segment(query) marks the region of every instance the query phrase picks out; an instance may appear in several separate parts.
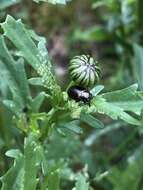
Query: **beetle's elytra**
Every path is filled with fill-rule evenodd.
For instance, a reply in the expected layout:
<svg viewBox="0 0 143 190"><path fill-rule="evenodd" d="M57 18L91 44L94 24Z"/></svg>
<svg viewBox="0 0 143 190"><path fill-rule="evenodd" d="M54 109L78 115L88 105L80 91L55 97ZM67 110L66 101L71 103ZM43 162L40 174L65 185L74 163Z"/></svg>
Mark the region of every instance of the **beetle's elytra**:
<svg viewBox="0 0 143 190"><path fill-rule="evenodd" d="M92 98L92 94L85 88L80 86L71 86L68 90L68 94L70 98L75 100L77 102L81 102L79 101L86 103L88 103L89 104Z"/></svg>

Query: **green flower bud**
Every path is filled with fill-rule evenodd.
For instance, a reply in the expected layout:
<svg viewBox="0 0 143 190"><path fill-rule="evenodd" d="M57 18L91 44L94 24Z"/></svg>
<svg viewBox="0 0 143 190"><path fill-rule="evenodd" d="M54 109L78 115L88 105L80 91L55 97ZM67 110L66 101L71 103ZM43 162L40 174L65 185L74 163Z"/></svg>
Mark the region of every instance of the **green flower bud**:
<svg viewBox="0 0 143 190"><path fill-rule="evenodd" d="M70 62L69 70L72 80L77 84L83 87L90 88L91 88L98 82L99 78L100 70L98 66L97 67L97 62L91 57L88 55L82 55L80 56L75 56Z"/></svg>

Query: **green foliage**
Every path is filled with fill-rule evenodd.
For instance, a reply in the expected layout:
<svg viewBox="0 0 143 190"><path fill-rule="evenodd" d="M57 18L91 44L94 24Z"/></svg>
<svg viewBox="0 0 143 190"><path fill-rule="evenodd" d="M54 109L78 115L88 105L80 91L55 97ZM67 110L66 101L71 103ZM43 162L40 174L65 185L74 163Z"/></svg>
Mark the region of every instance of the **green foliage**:
<svg viewBox="0 0 143 190"><path fill-rule="evenodd" d="M60 92L60 87L57 85L56 84L54 75L51 72L51 64L45 45L46 42L44 38L38 36L32 31L27 30L20 20L17 21L12 18L11 16L7 16L6 22L2 24L2 28L4 29L4 35L7 36L20 51L21 56L24 57L27 62L28 63L33 67L42 78L42 82L45 87L49 90L50 90L50 93L57 97ZM38 43L38 47L36 47L36 45L34 42L35 39ZM22 38L20 37L23 36Z"/></svg>
<svg viewBox="0 0 143 190"><path fill-rule="evenodd" d="M112 92L106 93L102 95L96 96L92 101L95 107L94 110L100 113L109 115L112 119L117 119L119 118L127 122L128 123L135 125L142 125L142 120L140 120L140 121L134 118L125 111L129 111L132 112L140 116L143 108L142 101L142 96L137 90L137 85L135 84L125 89Z"/></svg>
<svg viewBox="0 0 143 190"><path fill-rule="evenodd" d="M15 159L13 166L11 167L3 177L1 177L2 185L2 190L10 190L8 189L17 190L26 190L28 189L35 190L37 182L38 182L37 177L38 170L42 159L42 150L41 145L37 142L37 138L35 135L31 134L29 134L29 137L25 139L24 146L24 153L22 153L18 150L11 150L6 153L6 155Z"/></svg>
<svg viewBox="0 0 143 190"><path fill-rule="evenodd" d="M0 52L2 67L1 71L5 71L5 79L12 93L13 100L3 100L4 104L10 108L14 113L16 115L20 113L19 120L16 120L17 126L28 134L28 138L25 142L24 155L16 157L15 164L2 179L3 185L3 189L9 188L8 184L14 188L32 189L36 188L37 181L36 177L40 161L41 163L41 149L39 145L37 145L39 139L33 139L29 133L31 129L35 134L39 133L39 138L42 138L42 143L49 133L50 134L53 127L57 129L57 131L63 134L65 129L67 129L77 133L81 133L81 130L79 126L79 120L90 125L95 128L103 128L103 124L92 116L91 113L99 112L107 115L113 119L117 119L119 118L131 124L141 126L143 121L140 117L143 106L143 102L142 93L137 91L137 85L133 85L125 89L99 95L98 94L103 88L103 86L97 86L93 89L93 93L95 96L91 102L91 106L90 107L86 105L81 106L73 101L69 101L66 95L66 92L62 92L60 88L57 84L51 68L51 64L45 45L45 39L37 36L34 32L27 30L20 20L17 21L10 16L8 16L6 20L2 25L4 32L4 36L8 37L13 43L19 51L19 53L27 62L30 65L37 71L41 78L29 79L30 84L43 85L48 91L48 96L52 101L53 108L48 113L38 113L40 107L43 101L46 96L46 92L41 92L38 96L33 99L30 95L30 92L27 79L24 68L23 63L20 59L16 62L10 54L5 44L3 35L1 38L1 54ZM47 174L46 173L42 189L47 188L57 190L59 187L59 171L54 168L53 172ZM88 189L88 185L82 175L79 175L76 185L76 189ZM26 118L27 116L21 113L25 104L30 111L32 113L28 115L30 122L30 124ZM125 111L132 112L138 116L138 118L135 118ZM13 180L9 182L14 172L16 175ZM38 120L42 122L39 127ZM36 149L38 146L38 151L31 151ZM25 182L30 178L30 182ZM38 45L33 41L37 41ZM18 187L16 187L17 183L18 179ZM54 166L55 168L60 166Z"/></svg>
<svg viewBox="0 0 143 190"><path fill-rule="evenodd" d="M143 108L143 95L142 88L143 84L142 73L142 46L140 33L142 24L139 15L133 14L138 10L134 0L116 1L112 0L104 1L98 1L94 0L93 6L94 10L107 7L107 17L101 16L101 20L106 22L106 26L102 25L93 26L87 30L82 31L80 27L75 28L74 40L90 42L96 41L101 42L108 40L113 43L115 48L112 47L112 53L115 53L117 59L122 65L118 72L119 80L122 79L123 69L125 69L125 62L129 59L129 63L131 70L134 74L130 81L134 84L134 78L139 84L139 92L137 83L119 90L112 90L109 92L102 92L104 85L96 85L91 90L93 97L89 105L80 102L76 102L68 97L67 91L62 90L61 86L57 82L51 59L47 50L47 43L45 38L37 35L34 31L28 29L20 19L16 20L9 14L1 25L2 32L0 38L0 91L1 95L0 100L0 150L2 154L0 161L1 173L2 190L48 190L70 189L77 190L81 190L98 189L98 185L106 189L124 190L128 189L135 190L142 189L143 185L143 173L140 168L142 168L143 162L142 136L143 116L142 112ZM35 0L35 2L47 2L55 4L66 4L67 1ZM0 8L1 10L13 4L12 1L0 1ZM136 27L138 27L138 32L134 34ZM105 84L105 90L108 91L108 87ZM139 7L140 0L136 3ZM116 167L111 164L116 162ZM11 158L15 160L11 164ZM118 83L116 83L116 89L118 88ZM4 157L4 153L8 158ZM119 167L119 163L123 167Z"/></svg>
<svg viewBox="0 0 143 190"><path fill-rule="evenodd" d="M11 91L13 97L13 101L9 100L4 100L4 104L6 104L9 108L10 109L16 113L14 114L19 114L25 106L26 105L28 104L30 97L30 92L29 87L27 81L26 74L25 72L23 59L18 59L16 62L10 54L5 44L4 39L1 35L0 40L0 67L1 65L0 73L2 77L5 82L9 87Z"/></svg>

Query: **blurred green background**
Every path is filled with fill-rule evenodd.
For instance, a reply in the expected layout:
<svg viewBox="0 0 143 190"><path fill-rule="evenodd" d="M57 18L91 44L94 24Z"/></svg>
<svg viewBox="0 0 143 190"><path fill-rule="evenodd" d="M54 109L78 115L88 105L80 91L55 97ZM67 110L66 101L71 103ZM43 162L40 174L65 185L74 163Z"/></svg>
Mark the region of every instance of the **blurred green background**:
<svg viewBox="0 0 143 190"><path fill-rule="evenodd" d="M65 6L59 5L54 5L47 3L36 4L30 0L22 0L13 5L6 4L0 0L0 22L3 22L8 14L12 15L16 19L21 18L28 27L36 31L37 34L47 37L47 48L51 58L58 82L64 90L69 82L68 63L73 56L83 54L89 54L99 61L102 72L102 77L100 83L105 86L105 91L109 91L123 88L134 83L139 83L139 89L143 91L143 1L139 0L73 0ZM123 122L119 121L113 121L107 117L100 115L97 116L105 123L105 129L99 130L91 129L89 126L83 125L84 133L79 136L71 133L64 137L54 134L52 135L50 144L47 145L48 155L49 160L58 160L62 158L67 158L70 170L75 172L81 169L88 165L89 180L94 190L109 190L113 189L118 190L139 190L143 189L143 132L141 128L130 126ZM23 139L23 135L14 127L12 121L11 114L0 102L0 175L3 175L11 165L13 163L5 155L6 151L12 148L22 148ZM9 97L9 91L5 83L0 75L0 93L1 97ZM72 189L73 183L66 180L66 175L72 172L67 170L63 175L63 182L62 186L64 190ZM35 75L31 68L27 68L27 72L31 75ZM48 106L45 102L42 109L46 110ZM33 88L31 93L36 94L38 91Z"/></svg>

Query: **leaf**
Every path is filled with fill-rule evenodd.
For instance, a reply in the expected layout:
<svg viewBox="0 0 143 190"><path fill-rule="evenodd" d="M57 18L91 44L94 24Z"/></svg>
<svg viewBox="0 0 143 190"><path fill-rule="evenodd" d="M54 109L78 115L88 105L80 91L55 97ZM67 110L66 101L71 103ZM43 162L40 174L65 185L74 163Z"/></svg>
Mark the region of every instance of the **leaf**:
<svg viewBox="0 0 143 190"><path fill-rule="evenodd" d="M44 179L41 185L41 189L44 190L59 190L60 188L60 177L61 171L62 171L65 164L65 161L62 159L60 159L55 162L55 161L48 165L47 166L48 160L46 163L46 158L45 158L42 163L43 164L43 168L42 168L45 175L44 174Z"/></svg>
<svg viewBox="0 0 143 190"><path fill-rule="evenodd" d="M19 80L18 84L20 92L25 101L26 102L30 101L28 100L30 96L30 90L28 84L27 78L24 66L24 61L21 57L21 59L18 59L17 63L16 61L16 70L17 76L16 74L17 78L18 82Z"/></svg>
<svg viewBox="0 0 143 190"><path fill-rule="evenodd" d="M59 190L60 183L59 172L58 171L54 171L49 177L48 179L49 181L48 186L48 190Z"/></svg>
<svg viewBox="0 0 143 190"><path fill-rule="evenodd" d="M24 148L24 154L23 154L18 150L11 150L5 153L9 156L15 158L13 166L9 169L5 175L1 177L2 185L2 190L26 190L30 189L31 190L35 190L37 185L38 180L37 179L37 175L40 165L42 158L42 149L40 145L38 144L36 135L31 134L25 139Z"/></svg>
<svg viewBox="0 0 143 190"><path fill-rule="evenodd" d="M5 175L1 177L2 185L2 186L1 190L18 190L23 189L23 178L24 174L23 165L23 157L21 153L18 154L16 158L13 165L7 172Z"/></svg>
<svg viewBox="0 0 143 190"><path fill-rule="evenodd" d="M89 185L86 181L86 180L85 176L80 173L81 174L78 174L76 185L76 187L72 190L89 190Z"/></svg>
<svg viewBox="0 0 143 190"><path fill-rule="evenodd" d="M0 73L2 77L5 82L9 87L12 93L13 97L13 99L17 108L19 108L19 112L27 103L28 105L28 100L30 96L30 92L28 84L24 67L24 64L22 59L20 59L17 61L14 60L7 48L5 44L4 38L1 35L0 38Z"/></svg>
<svg viewBox="0 0 143 190"><path fill-rule="evenodd" d="M142 74L143 68L143 49L140 45L136 44L133 44L134 56L133 62L134 74L136 80L138 81L140 89L143 89L143 72Z"/></svg>
<svg viewBox="0 0 143 190"><path fill-rule="evenodd" d="M38 183L37 177L37 173L40 166L40 165L42 158L42 149L39 143L37 143L37 137L35 135L31 135L31 133L28 138L25 139L24 148L24 180L23 184L24 186L24 190L34 190L36 189L37 181Z"/></svg>
<svg viewBox="0 0 143 190"><path fill-rule="evenodd" d="M19 20L16 21L14 18L8 15L5 22L1 24L2 27L4 31L4 35L8 37L11 42L15 45L20 52L20 53L24 58L27 62L29 64L33 67L42 78L43 84L46 88L50 90L50 93L55 96L57 95L59 91L61 91L59 86L56 84L56 80L51 70L52 65L51 64L46 47L46 42L45 38L37 36L33 31L29 30L27 30L24 24Z"/></svg>
<svg viewBox="0 0 143 190"><path fill-rule="evenodd" d="M3 34L8 37L21 52L21 56L22 54L25 59L26 59L29 64L35 68L36 68L41 64L40 57L42 55L39 55L38 48L37 49L36 45L31 38L31 37L28 31L24 26L20 20L16 21L15 19L8 15L5 22L2 24L1 25L5 33Z"/></svg>
<svg viewBox="0 0 143 190"><path fill-rule="evenodd" d="M0 0L0 10L2 10L8 7L16 4L20 2L22 0Z"/></svg>
<svg viewBox="0 0 143 190"><path fill-rule="evenodd" d="M41 1L46 2L48 2L54 4L65 4L69 1L71 0L32 0L38 3Z"/></svg>
<svg viewBox="0 0 143 190"><path fill-rule="evenodd" d="M81 134L82 132L82 130L79 126L80 123L79 120L72 120L74 121L63 123L61 123L58 125L60 129L67 129L72 131L78 134Z"/></svg>
<svg viewBox="0 0 143 190"><path fill-rule="evenodd" d="M138 120L128 113L126 112L129 111L140 116L143 108L143 98L142 93L141 91L137 91L137 84L135 84L130 86L129 87L124 89L111 92L102 94L95 97L93 99L91 103L90 111L93 113L93 112L97 112L108 115L110 117L115 120L119 119L119 118L125 121L130 124L137 125L142 125L142 120Z"/></svg>
<svg viewBox="0 0 143 190"><path fill-rule="evenodd" d="M45 98L45 92L41 92L32 100L32 104L31 104L33 112L38 112Z"/></svg>
<svg viewBox="0 0 143 190"><path fill-rule="evenodd" d="M13 149L8 151L4 154L7 156L13 158L18 158L19 154L20 156L20 151L17 149Z"/></svg>
<svg viewBox="0 0 143 190"><path fill-rule="evenodd" d="M12 112L16 113L17 112L18 114L19 108L15 103L14 101L10 100L4 100L2 101L5 106Z"/></svg>
<svg viewBox="0 0 143 190"><path fill-rule="evenodd" d="M104 86L102 85L98 85L94 87L91 91L92 95L95 96L101 92L104 88Z"/></svg>
<svg viewBox="0 0 143 190"><path fill-rule="evenodd" d="M105 99L101 97L96 97L95 99L94 97L93 103L95 107L95 112L99 112L99 113L108 115L110 117L115 120L119 119L119 118L130 124L135 125L142 125L142 122L141 122L133 117L127 113L126 113L124 109L116 105L115 106L113 101L113 103L111 102L107 102L106 99Z"/></svg>
<svg viewBox="0 0 143 190"><path fill-rule="evenodd" d="M41 77L34 77L36 78L32 78L28 79L29 84L39 86L43 86L43 82Z"/></svg>
<svg viewBox="0 0 143 190"><path fill-rule="evenodd" d="M100 128L104 128L104 124L100 121L96 119L96 118L91 115L86 113L85 115L85 113L81 113L80 117L81 121L82 121L86 123L90 126L97 129Z"/></svg>
<svg viewBox="0 0 143 190"><path fill-rule="evenodd" d="M139 85L135 84L130 86L129 87L124 89L111 92L103 94L102 97L106 99L107 102L112 103L112 106L116 106L124 110L125 111L130 111L140 115L140 113L143 108L143 97L141 96L140 95L138 91L137 90L138 86Z"/></svg>

